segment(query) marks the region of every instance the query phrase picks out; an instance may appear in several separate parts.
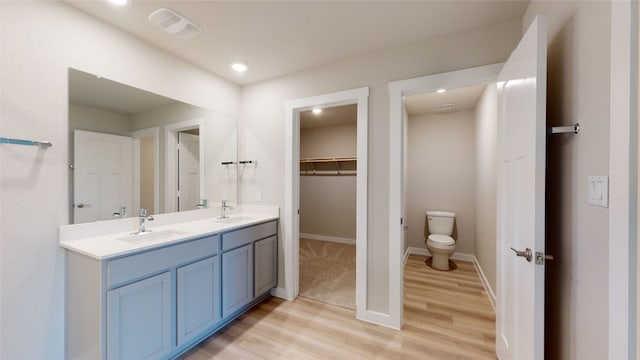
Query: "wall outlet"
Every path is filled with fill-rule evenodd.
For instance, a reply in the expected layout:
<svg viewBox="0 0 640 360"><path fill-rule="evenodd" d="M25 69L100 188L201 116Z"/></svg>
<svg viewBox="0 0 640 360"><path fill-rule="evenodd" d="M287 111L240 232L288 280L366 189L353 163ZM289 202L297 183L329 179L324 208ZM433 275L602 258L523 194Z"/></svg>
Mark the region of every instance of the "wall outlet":
<svg viewBox="0 0 640 360"><path fill-rule="evenodd" d="M262 193L261 191L257 191L256 194L256 201L258 202L262 202Z"/></svg>

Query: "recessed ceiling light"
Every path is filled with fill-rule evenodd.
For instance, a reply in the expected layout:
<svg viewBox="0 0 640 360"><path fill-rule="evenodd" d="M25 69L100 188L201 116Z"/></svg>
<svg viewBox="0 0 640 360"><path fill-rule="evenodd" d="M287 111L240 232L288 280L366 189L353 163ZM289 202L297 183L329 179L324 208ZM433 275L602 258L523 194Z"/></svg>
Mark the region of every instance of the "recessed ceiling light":
<svg viewBox="0 0 640 360"><path fill-rule="evenodd" d="M248 69L247 65L237 62L232 64L231 63L231 68L235 71L241 73L247 71Z"/></svg>
<svg viewBox="0 0 640 360"><path fill-rule="evenodd" d="M322 109L320 108L313 108L312 110L313 114L316 114L317 115L322 113Z"/></svg>
<svg viewBox="0 0 640 360"><path fill-rule="evenodd" d="M447 90L442 88L440 89L439 89L435 92L440 93L445 93L446 91Z"/></svg>
<svg viewBox="0 0 640 360"><path fill-rule="evenodd" d="M128 1L129 0L107 0L111 3L115 5L122 6L127 5Z"/></svg>

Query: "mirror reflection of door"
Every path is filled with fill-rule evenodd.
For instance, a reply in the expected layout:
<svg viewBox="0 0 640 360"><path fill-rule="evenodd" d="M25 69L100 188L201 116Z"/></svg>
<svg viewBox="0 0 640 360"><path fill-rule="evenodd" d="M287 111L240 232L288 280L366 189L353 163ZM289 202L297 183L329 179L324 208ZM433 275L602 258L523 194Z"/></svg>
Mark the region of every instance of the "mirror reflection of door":
<svg viewBox="0 0 640 360"><path fill-rule="evenodd" d="M141 207L147 209L147 214L152 215L156 213L155 210L156 206L154 177L155 169L155 140L153 136L144 136L134 140L134 161L138 161L134 166L134 171L138 172L134 176L134 208L131 214L135 216ZM135 195L139 193L138 198Z"/></svg>
<svg viewBox="0 0 640 360"><path fill-rule="evenodd" d="M73 213L74 223L81 223L102 220L109 220L114 218L114 213L118 212L122 205L131 210L133 203L133 139L129 137L86 131L74 130L74 206Z"/></svg>
<svg viewBox="0 0 640 360"><path fill-rule="evenodd" d="M178 133L178 202L178 211L195 210L200 202L199 195L200 184L199 180L200 176L200 160L199 156L200 150L199 133L197 129Z"/></svg>

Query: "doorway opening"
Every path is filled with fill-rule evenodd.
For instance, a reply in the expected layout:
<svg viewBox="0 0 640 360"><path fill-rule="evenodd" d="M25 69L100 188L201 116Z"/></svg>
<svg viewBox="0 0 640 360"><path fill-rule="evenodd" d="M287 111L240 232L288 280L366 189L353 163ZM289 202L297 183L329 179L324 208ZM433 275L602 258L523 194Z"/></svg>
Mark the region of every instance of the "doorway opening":
<svg viewBox="0 0 640 360"><path fill-rule="evenodd" d="M204 121L200 118L186 121L165 125L166 149L166 167L165 172L166 178L165 212L171 212L193 210L197 208L201 200L206 198L204 187L204 160L205 138L201 136Z"/></svg>
<svg viewBox="0 0 640 360"><path fill-rule="evenodd" d="M285 201L283 221L283 236L284 270L285 275L284 288L275 289L273 294L293 301L299 294L300 215L300 125L301 113L311 110L315 107L324 108L355 104L357 108L357 129L356 212L356 318L364 320L371 320L375 315L370 316L366 308L366 289L367 277L366 273L367 247L367 167L368 141L368 98L369 90L367 87L289 101L285 105L286 110L285 139Z"/></svg>
<svg viewBox="0 0 640 360"><path fill-rule="evenodd" d="M312 109L300 112L300 212L299 295L318 301L350 309L355 311L356 200L357 186L356 182L357 168L357 104Z"/></svg>
<svg viewBox="0 0 640 360"><path fill-rule="evenodd" d="M408 178L405 154L407 134L407 124L409 119L405 106L405 99L409 96L428 93L434 93L441 89L455 89L462 88L495 82L503 64L495 64L480 67L400 81L390 83L390 171L389 186L390 190L389 199L389 244L390 252L389 261L390 265L389 320L388 326L401 328L403 322L404 278L404 261L408 246L405 229L405 220L411 220L407 211L407 194L405 190ZM425 217L423 217L422 224L408 225L420 228L424 226Z"/></svg>
<svg viewBox="0 0 640 360"><path fill-rule="evenodd" d="M160 210L160 187L159 183L160 179L160 158L159 127L152 127L131 132L130 135L133 139L133 153L134 171L133 175L134 183L134 215L138 213L140 208L144 208L148 210L148 215L158 214Z"/></svg>

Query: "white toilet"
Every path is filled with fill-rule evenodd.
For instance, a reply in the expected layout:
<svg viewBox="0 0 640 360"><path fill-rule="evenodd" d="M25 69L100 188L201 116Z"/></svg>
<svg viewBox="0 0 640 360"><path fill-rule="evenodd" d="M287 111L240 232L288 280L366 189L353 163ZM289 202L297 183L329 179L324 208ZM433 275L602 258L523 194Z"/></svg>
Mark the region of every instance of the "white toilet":
<svg viewBox="0 0 640 360"><path fill-rule="evenodd" d="M426 244L427 248L432 253L432 268L439 270L449 270L449 255L453 253L455 249L455 240L451 235L453 234L455 219L455 213L443 211L426 211L429 233Z"/></svg>

